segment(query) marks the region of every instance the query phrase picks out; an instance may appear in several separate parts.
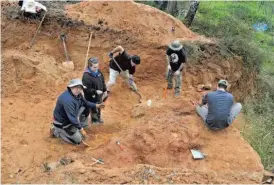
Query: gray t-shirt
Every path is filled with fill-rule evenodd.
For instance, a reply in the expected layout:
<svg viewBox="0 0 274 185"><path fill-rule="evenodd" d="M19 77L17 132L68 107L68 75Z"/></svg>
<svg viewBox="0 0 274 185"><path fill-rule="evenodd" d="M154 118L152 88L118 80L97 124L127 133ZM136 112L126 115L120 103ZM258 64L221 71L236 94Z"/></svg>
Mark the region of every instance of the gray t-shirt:
<svg viewBox="0 0 274 185"><path fill-rule="evenodd" d="M202 103L205 104L207 103L208 105L208 115L206 121L207 124L211 127L222 128L226 128L228 125L228 117L230 113L232 105L233 105L234 98L232 94L224 91L218 90L214 92L210 92L203 97Z"/></svg>

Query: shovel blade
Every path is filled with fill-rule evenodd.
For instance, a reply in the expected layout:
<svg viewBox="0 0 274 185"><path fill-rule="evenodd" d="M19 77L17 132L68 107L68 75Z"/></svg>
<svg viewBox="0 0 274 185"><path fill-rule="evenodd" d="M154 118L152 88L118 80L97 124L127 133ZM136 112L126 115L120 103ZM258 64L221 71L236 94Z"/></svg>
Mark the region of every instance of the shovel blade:
<svg viewBox="0 0 274 185"><path fill-rule="evenodd" d="M62 63L63 67L67 70L72 71L74 70L74 65L73 61L67 61Z"/></svg>

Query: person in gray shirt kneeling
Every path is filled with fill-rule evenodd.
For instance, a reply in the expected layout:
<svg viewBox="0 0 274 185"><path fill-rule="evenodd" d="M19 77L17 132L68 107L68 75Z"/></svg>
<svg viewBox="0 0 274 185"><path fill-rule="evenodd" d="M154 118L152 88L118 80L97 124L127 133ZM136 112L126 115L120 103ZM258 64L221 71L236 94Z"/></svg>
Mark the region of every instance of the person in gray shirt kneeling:
<svg viewBox="0 0 274 185"><path fill-rule="evenodd" d="M203 120L208 128L212 130L221 130L226 128L230 125L240 112L242 108L242 107L241 103L235 103L234 105L234 98L232 94L227 92L226 90L228 86L228 82L225 80L220 80L218 83L216 91L207 93L203 98L202 100L202 104L196 106L196 110L199 115Z"/></svg>

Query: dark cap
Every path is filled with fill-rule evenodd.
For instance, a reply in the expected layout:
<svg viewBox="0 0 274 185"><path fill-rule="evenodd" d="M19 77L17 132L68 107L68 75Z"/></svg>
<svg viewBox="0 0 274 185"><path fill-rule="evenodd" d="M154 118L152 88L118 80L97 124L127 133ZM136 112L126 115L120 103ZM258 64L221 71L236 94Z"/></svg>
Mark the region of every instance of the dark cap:
<svg viewBox="0 0 274 185"><path fill-rule="evenodd" d="M140 64L140 57L136 55L133 55L131 58L133 62L137 65Z"/></svg>
<svg viewBox="0 0 274 185"><path fill-rule="evenodd" d="M94 57L96 58L92 58L88 59L88 62L94 64L100 63L99 62L98 57Z"/></svg>
<svg viewBox="0 0 274 185"><path fill-rule="evenodd" d="M218 85L223 85L227 87L228 85L228 84L227 80L221 79L218 83Z"/></svg>

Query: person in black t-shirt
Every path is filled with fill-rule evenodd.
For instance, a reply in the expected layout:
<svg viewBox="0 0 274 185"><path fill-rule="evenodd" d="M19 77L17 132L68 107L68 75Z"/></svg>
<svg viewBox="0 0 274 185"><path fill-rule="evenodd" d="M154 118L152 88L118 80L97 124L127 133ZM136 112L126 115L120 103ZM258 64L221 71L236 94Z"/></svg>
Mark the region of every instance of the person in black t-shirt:
<svg viewBox="0 0 274 185"><path fill-rule="evenodd" d="M139 65L140 63L140 57L136 55L134 55L132 56L127 53L123 47L119 46L116 47L116 48L112 50L109 54L109 56L111 59L109 65L110 69L109 70L109 80L107 84L107 91L110 92L111 87L115 84L117 76L121 73L124 73L126 79L128 79L128 83L131 88L135 91L137 91L138 90L135 83L134 84L133 75L134 74L136 69L136 65ZM119 54L114 57L114 55L115 53L119 53ZM117 64L115 62L116 60Z"/></svg>
<svg viewBox="0 0 274 185"><path fill-rule="evenodd" d="M182 85L182 71L186 62L186 54L182 45L179 40L174 40L169 46L166 52L167 60L167 67L166 78L168 82L168 86L167 87L168 89L172 89L173 87L173 76L175 79L175 96L179 96L181 91Z"/></svg>

